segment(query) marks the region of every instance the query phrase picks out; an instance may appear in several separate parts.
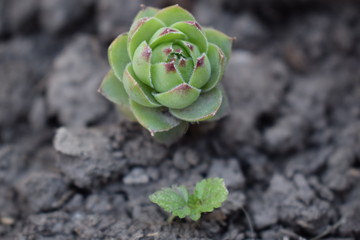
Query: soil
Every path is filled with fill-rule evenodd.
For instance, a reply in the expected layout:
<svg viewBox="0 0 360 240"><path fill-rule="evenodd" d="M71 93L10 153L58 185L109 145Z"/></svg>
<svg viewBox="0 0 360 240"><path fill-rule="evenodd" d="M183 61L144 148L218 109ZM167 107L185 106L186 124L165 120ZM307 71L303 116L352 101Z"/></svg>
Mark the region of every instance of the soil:
<svg viewBox="0 0 360 240"><path fill-rule="evenodd" d="M358 1L344 1L272 0L266 1L200 0L183 2L195 15L202 25L211 25L237 38L229 65L223 80L232 108L231 114L217 123L194 125L191 130L180 142L168 147L154 142L146 131L137 124L127 121L115 108L96 92L102 77L107 71L106 49L111 40L120 33L127 30L142 0L83 0L79 1L65 0L38 1L34 0L0 0L0 70L1 76L0 99L0 240L141 239L221 239L225 240L252 239L325 239L360 240L360 6ZM223 176L230 192L229 198L222 207L211 213L204 214L199 222L176 219L171 223L167 222L168 214L149 201L148 196L155 191L173 184L193 185L204 177ZM161 7L176 2L151 0L145 4Z"/></svg>

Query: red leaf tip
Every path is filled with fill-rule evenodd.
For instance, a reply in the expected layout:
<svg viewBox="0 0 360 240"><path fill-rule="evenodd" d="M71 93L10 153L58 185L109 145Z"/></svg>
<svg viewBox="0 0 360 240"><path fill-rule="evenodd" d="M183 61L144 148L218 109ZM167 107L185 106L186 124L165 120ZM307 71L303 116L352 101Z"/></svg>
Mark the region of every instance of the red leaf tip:
<svg viewBox="0 0 360 240"><path fill-rule="evenodd" d="M160 36L165 35L172 32L178 32L175 30L170 28L166 28L165 30L164 28L164 31L160 33Z"/></svg>

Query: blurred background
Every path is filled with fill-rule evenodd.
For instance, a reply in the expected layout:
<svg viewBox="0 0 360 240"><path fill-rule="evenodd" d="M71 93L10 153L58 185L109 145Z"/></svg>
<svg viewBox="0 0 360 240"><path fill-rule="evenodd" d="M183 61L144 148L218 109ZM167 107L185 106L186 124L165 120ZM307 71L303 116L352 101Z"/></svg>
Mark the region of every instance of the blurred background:
<svg viewBox="0 0 360 240"><path fill-rule="evenodd" d="M258 238L267 239L298 239L302 236L313 237L332 229L332 239L360 239L360 189L360 1L352 0L48 0L0 0L0 239L95 239L120 239L141 239L134 236L157 232L165 234L162 239L173 239L177 237L207 239L245 239L251 236L242 209L247 208ZM113 105L96 92L103 76L108 71L107 48L116 36L127 31L141 4L162 8L177 3L191 11L202 26L212 26L236 38L231 60L223 80L232 107L231 114L216 125L216 130L195 136L190 133L177 145L170 148L154 143L140 126L123 121ZM218 212L198 224L182 224L178 221L171 225L164 224L166 214L150 203L147 197L151 192L175 183L193 184L205 176L224 176L231 193L228 203ZM68 127L60 129L54 142L55 130L62 126Z"/></svg>

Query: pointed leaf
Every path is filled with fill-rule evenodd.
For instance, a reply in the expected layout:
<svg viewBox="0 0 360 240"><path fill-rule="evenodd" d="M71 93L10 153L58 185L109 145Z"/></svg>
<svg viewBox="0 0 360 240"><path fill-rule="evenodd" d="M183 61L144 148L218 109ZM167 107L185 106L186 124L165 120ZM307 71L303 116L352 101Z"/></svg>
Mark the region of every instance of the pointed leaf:
<svg viewBox="0 0 360 240"><path fill-rule="evenodd" d="M114 74L112 70L110 70L106 75L103 80L98 91L105 97L112 102L116 104L122 105L129 106L129 99L128 95L125 90L123 84Z"/></svg>
<svg viewBox="0 0 360 240"><path fill-rule="evenodd" d="M177 141L178 140L187 132L189 124L187 122L181 121L181 123L177 126L167 131L163 132L159 132L154 134L154 138L159 142L164 144L169 145Z"/></svg>
<svg viewBox="0 0 360 240"><path fill-rule="evenodd" d="M156 100L161 104L167 107L174 109L179 109L186 108L197 100L200 94L201 90L200 90L189 85L185 83L183 83L170 90L166 92L155 94L153 94Z"/></svg>
<svg viewBox="0 0 360 240"><path fill-rule="evenodd" d="M181 124L181 121L175 118L170 114L162 108L151 108L143 106L139 104L134 101L130 100L130 102L131 108L135 116L139 123L149 131L150 131L151 135L153 135L156 133L161 132L165 132L174 128Z"/></svg>
<svg viewBox="0 0 360 240"><path fill-rule="evenodd" d="M156 91L160 92L164 92L169 90L182 83L183 83L183 80L180 73L176 68L175 66L175 62L171 62L167 63L163 63L153 64L151 68L151 70L152 82Z"/></svg>
<svg viewBox="0 0 360 240"><path fill-rule="evenodd" d="M182 40L186 39L186 35L178 30L173 28L167 27L163 27L165 28L161 28L156 32L154 34L151 38L150 41L150 47L153 48L160 44L161 43L168 42L176 40Z"/></svg>
<svg viewBox="0 0 360 240"><path fill-rule="evenodd" d="M144 17L134 22L130 29L129 33L128 46L128 52L130 59L133 59L133 55L136 49L143 41L147 41L148 42L155 32L159 29L163 27L164 27L164 25L161 21L157 19L152 17L148 18L149 17Z"/></svg>
<svg viewBox="0 0 360 240"><path fill-rule="evenodd" d="M136 16L133 21L135 22L136 21L139 19L143 18L144 17L153 17L159 10L158 8L150 7L145 7L141 10L140 10Z"/></svg>
<svg viewBox="0 0 360 240"><path fill-rule="evenodd" d="M211 73L211 66L208 57L204 54L198 58L194 67L194 70L189 82L190 85L195 87L198 88L202 88L208 81L210 77Z"/></svg>
<svg viewBox="0 0 360 240"><path fill-rule="evenodd" d="M135 73L139 80L140 80L147 85L151 87L153 87L151 80L151 65L150 61L152 54L152 50L148 44L144 41L143 41L136 50L134 54L134 57L132 63L133 69Z"/></svg>
<svg viewBox="0 0 360 240"><path fill-rule="evenodd" d="M209 212L213 211L214 208L217 208L221 206L223 202L227 199L228 195L228 190L227 190L223 179L219 178L208 178L210 179L205 179L196 184L194 192L194 195L200 200L201 204L198 209L201 212Z"/></svg>
<svg viewBox="0 0 360 240"><path fill-rule="evenodd" d="M110 65L116 76L120 81L122 81L123 75L124 69L125 71L126 66L130 61L129 54L128 56L127 47L128 35L129 34L125 33L120 35L113 41L109 47L108 52L108 56Z"/></svg>
<svg viewBox="0 0 360 240"><path fill-rule="evenodd" d="M218 47L214 44L210 43L209 46L207 55L209 59L211 67L211 74L210 79L205 86L201 87L204 92L209 91L218 85L219 81L222 79L225 67L225 57L223 51Z"/></svg>
<svg viewBox="0 0 360 240"><path fill-rule="evenodd" d="M174 6L170 6L161 10L154 16L164 22L166 26L169 26L177 22L184 21L193 21L195 20L191 13L177 5L172 5Z"/></svg>
<svg viewBox="0 0 360 240"><path fill-rule="evenodd" d="M208 42L204 33L203 32L201 27L197 22L193 21L188 21L184 22L178 22L172 25L171 27L179 30L183 33L188 37L188 41L196 45L202 53L206 53L208 46Z"/></svg>
<svg viewBox="0 0 360 240"><path fill-rule="evenodd" d="M186 58L188 59L181 58L177 63L176 67L180 72L184 81L185 82L189 82L190 78L193 73L194 69L194 65L192 59L190 58Z"/></svg>
<svg viewBox="0 0 360 240"><path fill-rule="evenodd" d="M131 99L144 106L149 107L161 107L158 103L154 98L151 93L152 89L143 83L137 80L134 72L131 63L129 63L126 68L123 79L124 87L130 98Z"/></svg>
<svg viewBox="0 0 360 240"><path fill-rule="evenodd" d="M218 46L223 52L224 53L226 58L226 62L228 62L230 57L233 39L225 34L219 31L212 28L204 28L204 31L209 42L214 44Z"/></svg>
<svg viewBox="0 0 360 240"><path fill-rule="evenodd" d="M196 61L199 56L200 56L200 52L198 47L192 43L185 41L183 41L179 40L181 41L176 41L176 44L179 44L188 54L193 60L194 64L196 64Z"/></svg>
<svg viewBox="0 0 360 240"><path fill-rule="evenodd" d="M170 54L171 53L173 52L172 44L171 42L167 42L159 45L152 50L151 62L152 64L156 63L165 62L167 61Z"/></svg>
<svg viewBox="0 0 360 240"><path fill-rule="evenodd" d="M190 209L187 205L188 197L188 191L185 186L174 186L171 188L164 188L161 190L156 192L149 196L150 200L164 209L165 211L170 212L175 216L177 216L181 218L183 218L190 214Z"/></svg>
<svg viewBox="0 0 360 240"><path fill-rule="evenodd" d="M214 89L206 93L201 94L197 100L191 105L183 109L170 109L171 114L177 118L189 122L197 122L207 120L211 118L216 114L220 107L223 99L222 94L219 88L214 88Z"/></svg>

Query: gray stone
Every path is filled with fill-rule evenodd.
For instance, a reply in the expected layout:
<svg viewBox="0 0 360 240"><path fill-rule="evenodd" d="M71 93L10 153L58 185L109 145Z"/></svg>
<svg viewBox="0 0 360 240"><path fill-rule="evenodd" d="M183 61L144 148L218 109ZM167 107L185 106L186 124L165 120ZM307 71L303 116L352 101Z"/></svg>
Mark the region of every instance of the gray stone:
<svg viewBox="0 0 360 240"><path fill-rule="evenodd" d="M246 13L239 16L233 20L229 34L231 37L235 37L236 39L234 42L234 47L244 49L248 49L253 50L258 48L266 42L267 38L267 33L265 28L253 14Z"/></svg>
<svg viewBox="0 0 360 240"><path fill-rule="evenodd" d="M97 29L100 36L102 40L109 41L114 39L120 34L128 31L132 22L132 21L136 14L140 9L141 0L134 0L130 1L126 0L101 0L97 2Z"/></svg>
<svg viewBox="0 0 360 240"><path fill-rule="evenodd" d="M300 116L288 116L280 119L277 124L267 129L266 130L264 135L265 141L267 145L268 150L274 152L284 153L295 150L298 151L305 147L305 141L309 132L309 127L307 122Z"/></svg>
<svg viewBox="0 0 360 240"><path fill-rule="evenodd" d="M92 188L100 185L118 176L126 170L126 161L123 159L118 159L113 156L111 151L109 148L110 145L108 140L100 131L92 129L78 129L74 130L65 128L60 128L55 135L54 144L55 149L60 153L58 159L57 164L66 177L78 187L83 188Z"/></svg>
<svg viewBox="0 0 360 240"><path fill-rule="evenodd" d="M52 173L39 173L41 172L31 174L22 180L22 183L18 185L19 191L23 198L25 198L28 205L32 212L37 212L53 210L62 206L68 199L71 195L66 182L61 175Z"/></svg>
<svg viewBox="0 0 360 240"><path fill-rule="evenodd" d="M218 177L223 178L227 187L232 188L238 189L243 187L245 183L245 177L244 177L238 161L237 159L231 159L227 160L221 159L215 159L209 169L208 173L208 177Z"/></svg>
<svg viewBox="0 0 360 240"><path fill-rule="evenodd" d="M98 42L90 36L81 35L72 40L68 45L56 59L54 65L53 70L48 79L47 92L47 99L49 106L50 114L56 114L62 124L69 126L84 126L99 119L104 116L109 108L109 103L96 92L107 69L106 63L100 54L100 47Z"/></svg>
<svg viewBox="0 0 360 240"><path fill-rule="evenodd" d="M180 148L180 149L176 151L173 157L173 162L175 167L181 170L185 170L189 168L191 166L197 165L199 163L199 159L200 160L198 155L197 152L192 149L188 148Z"/></svg>
<svg viewBox="0 0 360 240"><path fill-rule="evenodd" d="M40 22L43 27L47 32L52 33L57 33L71 27L71 25L75 23L85 16L86 16L87 12L89 8L94 2L94 0L79 0L75 1L69 0L40 0Z"/></svg>
<svg viewBox="0 0 360 240"><path fill-rule="evenodd" d="M124 177L123 181L124 183L129 185L132 184L145 184L149 182L149 177L146 172L143 168L134 168Z"/></svg>

